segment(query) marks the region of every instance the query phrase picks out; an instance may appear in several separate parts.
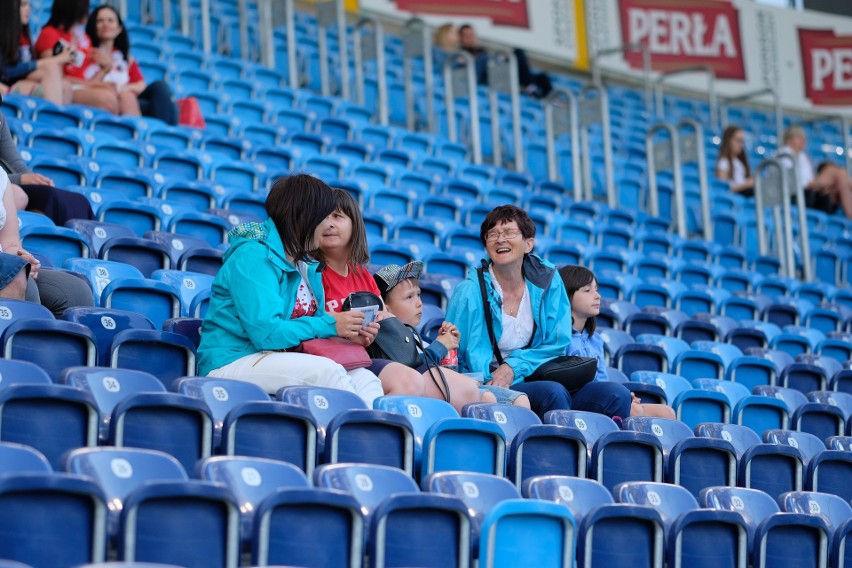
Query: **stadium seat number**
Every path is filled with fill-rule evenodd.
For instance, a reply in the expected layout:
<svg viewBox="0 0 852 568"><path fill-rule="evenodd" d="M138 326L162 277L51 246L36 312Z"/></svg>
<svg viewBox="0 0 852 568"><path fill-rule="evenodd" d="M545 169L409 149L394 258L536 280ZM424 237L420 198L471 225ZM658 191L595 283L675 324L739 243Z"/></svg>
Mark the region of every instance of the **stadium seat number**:
<svg viewBox="0 0 852 568"><path fill-rule="evenodd" d="M565 501L574 501L574 493L570 487L563 486L558 488L558 493L560 498Z"/></svg>
<svg viewBox="0 0 852 568"><path fill-rule="evenodd" d="M373 484L372 479L368 475L364 474L357 474L354 478L355 484L357 488L361 491L369 492L373 490Z"/></svg>
<svg viewBox="0 0 852 568"><path fill-rule="evenodd" d="M241 469L241 477L244 483L249 486L253 487L257 487L262 483L262 478L258 470L252 467L245 467Z"/></svg>
<svg viewBox="0 0 852 568"><path fill-rule="evenodd" d="M503 412L494 412L494 418L497 423L501 424L505 424L509 421L508 420L506 416Z"/></svg>
<svg viewBox="0 0 852 568"><path fill-rule="evenodd" d="M133 474L133 469L129 461L123 458L115 458L110 463L110 467L113 474L117 477L123 479L129 479Z"/></svg>
<svg viewBox="0 0 852 568"><path fill-rule="evenodd" d="M329 405L328 401L324 396L320 395L316 395L313 399L314 405L318 408L324 410L328 409Z"/></svg>
<svg viewBox="0 0 852 568"><path fill-rule="evenodd" d="M120 382L113 377L104 377L102 381L103 386L105 390L111 393L118 393L121 389Z"/></svg>
<svg viewBox="0 0 852 568"><path fill-rule="evenodd" d="M223 402L227 401L229 398L229 394L227 389L223 387L219 386L212 389L212 394L214 398L218 401Z"/></svg>
<svg viewBox="0 0 852 568"><path fill-rule="evenodd" d="M422 417L422 410L418 405L414 404L409 404L407 408L409 415L415 418L419 418Z"/></svg>
<svg viewBox="0 0 852 568"><path fill-rule="evenodd" d="M478 488L476 484L472 482L464 482L462 485L462 489L465 495L470 498L476 498L479 496L479 492Z"/></svg>

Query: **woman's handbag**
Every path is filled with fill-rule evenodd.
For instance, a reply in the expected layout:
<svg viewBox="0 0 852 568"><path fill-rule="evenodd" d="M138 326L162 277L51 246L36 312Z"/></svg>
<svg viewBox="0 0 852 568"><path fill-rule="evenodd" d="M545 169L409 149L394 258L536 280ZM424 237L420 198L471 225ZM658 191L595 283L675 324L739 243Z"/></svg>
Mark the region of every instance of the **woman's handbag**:
<svg viewBox="0 0 852 568"><path fill-rule="evenodd" d="M530 375L524 378L525 382L546 381L559 382L567 391L573 392L578 390L595 379L597 368L597 360L592 358L573 356L559 356L542 364ZM489 303L487 299L484 275L484 267L477 269L487 329L494 354L498 364L503 364L504 361L497 344L493 329L493 320Z"/></svg>
<svg viewBox="0 0 852 568"><path fill-rule="evenodd" d="M413 330L404 324L396 316L381 320L379 324L380 328L375 340L368 348L369 355L375 359L385 359L400 363L411 368L417 368L422 362L417 349L417 340Z"/></svg>
<svg viewBox="0 0 852 568"><path fill-rule="evenodd" d="M331 337L327 338L317 338L302 342L296 351L311 355L320 356L330 359L341 365L348 371L359 368L369 367L372 362L367 350L362 346L347 339L339 337Z"/></svg>

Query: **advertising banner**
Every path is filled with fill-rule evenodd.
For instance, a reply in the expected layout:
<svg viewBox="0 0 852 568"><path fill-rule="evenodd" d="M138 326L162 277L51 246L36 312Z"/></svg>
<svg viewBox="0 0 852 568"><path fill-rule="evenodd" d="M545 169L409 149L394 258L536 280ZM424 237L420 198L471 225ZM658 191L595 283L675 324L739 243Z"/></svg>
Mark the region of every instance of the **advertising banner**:
<svg viewBox="0 0 852 568"><path fill-rule="evenodd" d="M524 49L531 54L546 57L563 63L567 66L586 67L586 43L582 0L360 0L361 9L401 20L416 16L420 17L430 25L436 27L446 23L459 25L467 23L472 25L481 39Z"/></svg>

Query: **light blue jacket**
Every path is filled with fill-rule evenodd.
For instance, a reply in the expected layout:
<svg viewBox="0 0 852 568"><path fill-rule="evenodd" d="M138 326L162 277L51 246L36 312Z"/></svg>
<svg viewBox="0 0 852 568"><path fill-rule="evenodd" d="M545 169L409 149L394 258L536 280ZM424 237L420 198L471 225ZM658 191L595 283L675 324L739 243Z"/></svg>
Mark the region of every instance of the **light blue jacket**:
<svg viewBox="0 0 852 568"><path fill-rule="evenodd" d="M202 376L245 356L262 351L292 348L309 339L336 336L335 319L326 313L321 276L316 261L307 265L307 278L317 301L316 316L291 319L301 275L295 266L286 259L283 244L272 220L268 219L263 223L248 223L234 228L230 233L231 245L225 256L224 262L212 285L212 295L206 317L201 328L201 342L198 350L199 372Z"/></svg>
<svg viewBox="0 0 852 568"><path fill-rule="evenodd" d="M598 333L594 333L590 338L586 330L579 332L572 329L572 340L565 354L568 355L593 358L597 359L597 368L595 381L604 381L608 380L607 367L604 358L604 348L602 336Z"/></svg>
<svg viewBox="0 0 852 568"><path fill-rule="evenodd" d="M517 349L508 354L504 361L514 370L514 383L521 382L543 363L564 354L571 340L571 309L564 285L553 264L534 255L526 255L523 265L523 272L530 298L535 326L533 337L528 347ZM456 325L460 332L459 362L460 372L482 372L487 382L491 376L491 366L493 352L485 322L485 315L477 272L471 269L466 279L456 289L450 301L446 319ZM492 315L495 339L499 342L502 332L502 310L501 301L492 284L490 275L487 270L484 274L487 294Z"/></svg>

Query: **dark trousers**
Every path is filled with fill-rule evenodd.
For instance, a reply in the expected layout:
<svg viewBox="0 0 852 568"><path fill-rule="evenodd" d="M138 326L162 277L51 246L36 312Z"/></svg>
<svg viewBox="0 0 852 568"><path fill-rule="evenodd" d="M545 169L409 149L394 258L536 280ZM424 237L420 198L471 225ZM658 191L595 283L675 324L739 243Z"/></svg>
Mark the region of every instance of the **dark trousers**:
<svg viewBox="0 0 852 568"><path fill-rule="evenodd" d="M89 202L85 196L46 185L21 185L22 188L27 195L29 200L27 207L27 211L38 211L50 218L57 226L63 226L68 219L80 219L93 220L95 217Z"/></svg>
<svg viewBox="0 0 852 568"><path fill-rule="evenodd" d="M143 116L159 119L170 125L178 125L178 113L177 106L173 100L172 92L168 84L163 81L156 81L149 84L138 97L139 104Z"/></svg>
<svg viewBox="0 0 852 568"><path fill-rule="evenodd" d="M528 396L532 410L541 418L550 410L578 410L599 413L612 417L617 416L625 419L630 416L631 400L630 391L620 384L602 381L595 381L588 384L574 393L570 393L559 383L548 381L512 384L512 389L524 393Z"/></svg>

